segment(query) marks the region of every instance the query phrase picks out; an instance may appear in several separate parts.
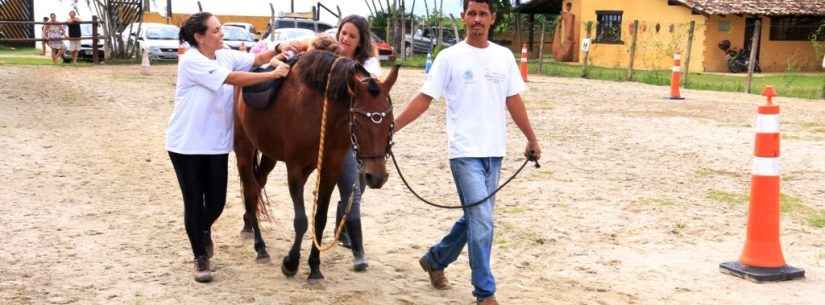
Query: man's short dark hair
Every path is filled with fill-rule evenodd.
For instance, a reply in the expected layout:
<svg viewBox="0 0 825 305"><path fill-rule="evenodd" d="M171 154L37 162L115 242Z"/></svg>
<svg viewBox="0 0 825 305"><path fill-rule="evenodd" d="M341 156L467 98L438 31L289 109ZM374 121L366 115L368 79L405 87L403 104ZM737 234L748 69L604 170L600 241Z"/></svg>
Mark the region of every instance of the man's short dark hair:
<svg viewBox="0 0 825 305"><path fill-rule="evenodd" d="M481 3L485 3L487 4L489 8L491 13L495 13L495 11L493 3L495 1L491 0L464 0L463 9L465 12L467 9L470 1L471 2Z"/></svg>

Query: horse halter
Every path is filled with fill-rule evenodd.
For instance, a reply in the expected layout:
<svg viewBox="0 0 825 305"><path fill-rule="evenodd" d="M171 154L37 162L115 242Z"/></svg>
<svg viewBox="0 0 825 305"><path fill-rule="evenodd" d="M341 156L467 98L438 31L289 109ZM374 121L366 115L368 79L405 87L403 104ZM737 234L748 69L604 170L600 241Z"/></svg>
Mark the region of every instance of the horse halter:
<svg viewBox="0 0 825 305"><path fill-rule="evenodd" d="M387 159L390 153L391 147L393 144L394 122L390 122L388 132L389 140L383 154L367 155L361 155L359 141L357 135L357 131L358 127L357 120L358 115L364 116L371 124L380 125L384 120L388 114L392 114L392 101L389 95L387 95L388 107L384 112L370 112L357 108L353 101L353 97L350 95L350 129L351 133L350 137L353 150L355 153L357 161L360 167L362 160L373 159ZM373 80L373 78L371 77L365 80L368 81Z"/></svg>

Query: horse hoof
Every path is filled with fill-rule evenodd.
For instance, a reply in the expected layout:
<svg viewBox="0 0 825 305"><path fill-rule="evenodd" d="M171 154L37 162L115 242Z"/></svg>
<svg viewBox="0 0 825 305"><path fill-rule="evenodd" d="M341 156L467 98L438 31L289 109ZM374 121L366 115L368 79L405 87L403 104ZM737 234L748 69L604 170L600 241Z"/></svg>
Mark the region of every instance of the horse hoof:
<svg viewBox="0 0 825 305"><path fill-rule="evenodd" d="M320 272L314 273L311 272L310 276L309 274L308 282L309 284L314 285L322 283L324 279L324 277Z"/></svg>
<svg viewBox="0 0 825 305"><path fill-rule="evenodd" d="M288 257L284 257L281 268L282 273L287 277L292 277L296 275L297 273L297 266L293 269L295 270L289 270L288 266L287 268L288 261Z"/></svg>
<svg viewBox="0 0 825 305"><path fill-rule="evenodd" d="M259 264L266 264L271 263L271 257L266 253L259 253L256 258L256 262Z"/></svg>
<svg viewBox="0 0 825 305"><path fill-rule="evenodd" d="M240 233L240 237L245 240L253 239L254 237L254 233L251 231L241 231Z"/></svg>

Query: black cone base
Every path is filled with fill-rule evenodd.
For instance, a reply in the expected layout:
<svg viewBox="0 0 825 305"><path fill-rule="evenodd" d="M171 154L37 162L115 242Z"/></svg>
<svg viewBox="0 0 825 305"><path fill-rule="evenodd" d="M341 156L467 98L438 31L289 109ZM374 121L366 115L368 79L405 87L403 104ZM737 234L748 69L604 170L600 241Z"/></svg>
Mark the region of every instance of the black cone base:
<svg viewBox="0 0 825 305"><path fill-rule="evenodd" d="M685 98L680 96L678 97L668 97L665 99L674 100L684 100Z"/></svg>
<svg viewBox="0 0 825 305"><path fill-rule="evenodd" d="M726 262L720 264L720 271L723 273L750 280L757 283L762 282L787 281L802 278L804 278L805 270L787 265L779 268L764 268L747 266L737 262Z"/></svg>

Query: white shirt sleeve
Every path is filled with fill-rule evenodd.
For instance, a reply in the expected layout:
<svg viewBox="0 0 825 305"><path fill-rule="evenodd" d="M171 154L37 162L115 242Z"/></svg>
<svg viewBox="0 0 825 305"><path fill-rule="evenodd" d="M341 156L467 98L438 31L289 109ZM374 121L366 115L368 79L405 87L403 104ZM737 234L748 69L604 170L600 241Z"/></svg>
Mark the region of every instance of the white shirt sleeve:
<svg viewBox="0 0 825 305"><path fill-rule="evenodd" d="M521 76L521 73L516 63L514 55L508 51L509 59L510 63L511 62L510 66L512 67L509 72L507 87L507 97L513 96L519 94L525 90L526 86Z"/></svg>
<svg viewBox="0 0 825 305"><path fill-rule="evenodd" d="M448 64L449 60L444 58L443 53L441 53L435 59L430 69L429 74L425 79L424 84L421 89L420 92L431 97L433 100L437 100L444 95L445 89L449 83L450 79L450 73Z"/></svg>
<svg viewBox="0 0 825 305"><path fill-rule="evenodd" d="M205 57L201 56L187 56L182 65L181 70L191 82L205 87L211 91L218 91L224 83L226 79L231 71L222 66L216 61L209 60Z"/></svg>
<svg viewBox="0 0 825 305"><path fill-rule="evenodd" d="M227 58L232 67L232 71L242 71L246 72L251 70L255 60L255 54L243 52L235 50L229 49L222 49L217 51L216 52L216 56L223 56Z"/></svg>
<svg viewBox="0 0 825 305"><path fill-rule="evenodd" d="M371 74L375 77L378 77L382 75L382 68L381 68L379 59L376 57L372 57L368 59L367 59L363 65L364 68Z"/></svg>

